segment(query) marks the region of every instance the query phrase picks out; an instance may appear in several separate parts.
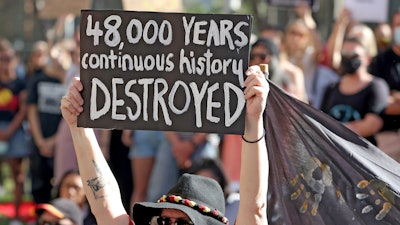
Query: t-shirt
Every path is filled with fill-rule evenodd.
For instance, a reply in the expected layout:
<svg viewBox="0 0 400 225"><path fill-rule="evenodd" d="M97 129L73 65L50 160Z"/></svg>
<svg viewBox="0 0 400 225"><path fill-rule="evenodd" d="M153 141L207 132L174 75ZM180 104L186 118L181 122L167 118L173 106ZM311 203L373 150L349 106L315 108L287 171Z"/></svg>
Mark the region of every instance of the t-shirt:
<svg viewBox="0 0 400 225"><path fill-rule="evenodd" d="M55 134L58 128L59 123L61 119L61 114L60 105L62 96L66 94L67 88L58 80L43 73L39 74L31 79L28 84L28 91L27 104L33 104L37 105L38 112L40 121L40 125L42 132L43 137L49 137Z"/></svg>
<svg viewBox="0 0 400 225"><path fill-rule="evenodd" d="M19 78L17 78L10 82L6 83L0 81L0 121L5 121L9 122L13 119L15 114L18 112L20 103L19 95L26 87L25 81Z"/></svg>
<svg viewBox="0 0 400 225"><path fill-rule="evenodd" d="M383 78L389 86L390 90L400 91L400 56L395 54L392 48L390 48L385 51L377 55L372 61L369 69L371 74L375 75L375 76ZM389 115L383 114L382 117L384 120L384 126L383 130L395 130L400 129L400 115Z"/></svg>
<svg viewBox="0 0 400 225"><path fill-rule="evenodd" d="M340 81L333 85L329 86L325 93L323 103L322 101L321 110L341 122L348 122L360 120L364 118L366 114L371 113L379 115L387 106L389 91L388 87L384 80L380 78L375 77L365 88L354 94L349 95L341 93L339 89ZM373 135L365 138L373 144L377 144Z"/></svg>

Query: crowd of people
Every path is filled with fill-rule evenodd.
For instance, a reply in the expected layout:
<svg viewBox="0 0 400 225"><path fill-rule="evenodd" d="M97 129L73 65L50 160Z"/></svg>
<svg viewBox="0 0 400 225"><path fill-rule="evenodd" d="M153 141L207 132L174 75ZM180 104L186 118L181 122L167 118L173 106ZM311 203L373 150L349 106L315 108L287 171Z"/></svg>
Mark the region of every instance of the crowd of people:
<svg viewBox="0 0 400 225"><path fill-rule="evenodd" d="M26 62L21 60L11 44L4 38L0 43L0 161L9 165L14 183L15 221L22 220L18 214L24 191L24 182L29 174L31 182L31 195L37 206L38 220L65 219L70 212L60 208L60 199L70 199L82 215L69 217L71 224L97 224L96 219L100 218L105 222L127 224L126 217L118 217L130 211L133 204L138 212L149 208L160 209L158 205L135 203L147 201L154 202L174 188L184 179L198 181L199 177L182 174L197 174L217 180L222 189L228 219L239 224L248 219L248 213L241 205L250 204L244 201L240 191L247 187L239 177L243 170L249 167L242 150L253 147L243 142L241 135L135 130L94 130L93 134L77 128L74 119L64 115L69 110L65 104L80 100L64 99L63 117L60 108L63 96L71 96L71 87L79 88L78 80L73 77L79 76L79 32L73 38L52 43L41 40L35 43ZM348 128L377 146L400 163L400 9L394 13L390 22L372 27L352 19L351 12L343 9L326 41L321 40L317 23L312 19L310 6L306 4L295 7L293 11L297 16L283 28L268 25L256 32L257 38L250 48L249 65L269 64L269 80L296 98L330 115ZM87 180L97 174L108 176L111 170L119 186L111 182L109 189L98 192L93 189L85 191L95 195L85 195L82 179ZM122 203L110 203L111 197L103 198L101 204L116 207L105 211L99 207L93 208L87 203L98 201L97 195L118 196L113 194L114 187L121 191ZM87 149L91 142L96 144L93 150L88 152L99 159L91 166L111 167L101 172L88 168L92 163L84 151L76 146ZM151 224L165 224L168 217L162 216L151 218ZM249 131L247 138L258 140L259 132ZM133 222L142 221L138 214L133 213ZM24 169L25 161L29 162L28 172ZM257 220L265 219L262 214L259 218L250 218ZM51 219L45 212L51 213ZM192 224L179 220L183 224ZM82 142L82 137L89 139Z"/></svg>

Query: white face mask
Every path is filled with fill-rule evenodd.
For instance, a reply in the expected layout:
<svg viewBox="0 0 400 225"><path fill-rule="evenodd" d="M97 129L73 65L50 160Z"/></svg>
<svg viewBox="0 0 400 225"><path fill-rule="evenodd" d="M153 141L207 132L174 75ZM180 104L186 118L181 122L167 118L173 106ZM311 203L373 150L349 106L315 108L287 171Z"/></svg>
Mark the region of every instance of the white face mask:
<svg viewBox="0 0 400 225"><path fill-rule="evenodd" d="M393 34L394 34L393 40L395 45L400 46L400 26L396 26L398 27L395 27Z"/></svg>

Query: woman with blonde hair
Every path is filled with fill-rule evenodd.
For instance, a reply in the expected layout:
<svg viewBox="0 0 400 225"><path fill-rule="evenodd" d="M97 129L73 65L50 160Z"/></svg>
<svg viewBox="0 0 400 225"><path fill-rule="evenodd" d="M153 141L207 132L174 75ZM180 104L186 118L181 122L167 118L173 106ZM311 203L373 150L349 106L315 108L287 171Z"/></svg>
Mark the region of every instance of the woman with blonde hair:
<svg viewBox="0 0 400 225"><path fill-rule="evenodd" d="M288 23L285 31L282 54L285 59L301 69L303 73L305 90L309 104L316 108L319 108L322 101L323 94L327 86L333 82L335 82L340 78L337 74L329 68L320 64L320 60L322 49L322 44L319 38L318 31L314 28L310 28L304 20L305 19L296 19Z"/></svg>

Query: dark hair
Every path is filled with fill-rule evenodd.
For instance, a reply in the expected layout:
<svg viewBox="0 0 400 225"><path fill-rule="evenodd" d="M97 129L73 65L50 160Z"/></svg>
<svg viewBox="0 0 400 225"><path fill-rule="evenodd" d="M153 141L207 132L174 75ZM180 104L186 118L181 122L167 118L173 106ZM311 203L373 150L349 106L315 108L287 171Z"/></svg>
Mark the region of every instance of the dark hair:
<svg viewBox="0 0 400 225"><path fill-rule="evenodd" d="M278 56L279 54L279 48L271 39L267 38L260 38L250 47L253 48L260 45L265 47L269 52L272 56Z"/></svg>
<svg viewBox="0 0 400 225"><path fill-rule="evenodd" d="M60 194L60 189L62 184L66 178L67 177L72 174L80 176L79 170L77 169L69 169L71 170L67 170L62 176L58 184L55 185L53 189L53 194L54 198L58 198Z"/></svg>

